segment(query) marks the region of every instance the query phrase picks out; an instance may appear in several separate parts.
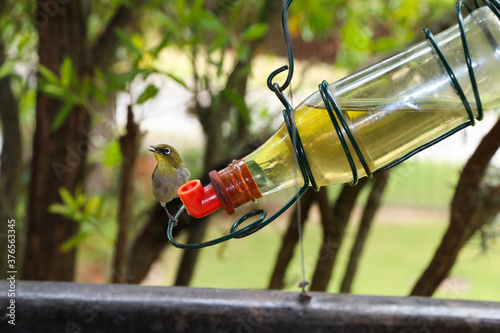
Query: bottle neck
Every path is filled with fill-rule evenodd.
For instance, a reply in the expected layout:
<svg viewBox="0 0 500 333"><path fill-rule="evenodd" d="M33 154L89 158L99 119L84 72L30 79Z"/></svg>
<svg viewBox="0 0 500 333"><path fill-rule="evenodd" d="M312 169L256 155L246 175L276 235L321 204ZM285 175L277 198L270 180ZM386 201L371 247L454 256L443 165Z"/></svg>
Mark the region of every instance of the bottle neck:
<svg viewBox="0 0 500 333"><path fill-rule="evenodd" d="M210 180L214 190L222 206L228 214L233 214L236 208L248 202L256 202L257 199L263 197L251 174L245 161L242 159L237 161L233 161L229 166L219 171L211 171L209 174Z"/></svg>

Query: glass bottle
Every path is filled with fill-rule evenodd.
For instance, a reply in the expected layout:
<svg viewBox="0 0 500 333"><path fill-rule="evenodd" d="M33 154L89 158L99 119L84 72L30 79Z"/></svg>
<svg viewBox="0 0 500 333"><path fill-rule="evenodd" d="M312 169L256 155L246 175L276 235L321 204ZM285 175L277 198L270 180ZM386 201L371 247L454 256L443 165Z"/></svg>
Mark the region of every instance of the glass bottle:
<svg viewBox="0 0 500 333"><path fill-rule="evenodd" d="M425 144L470 121L466 109L440 59L427 40L397 55L331 84L329 88L369 168L373 172L388 165ZM191 181L179 189L179 194L189 214L196 217L204 216L223 206L230 215L236 207L282 189L303 185L303 177L295 168L292 143L286 125L282 124L278 130L260 147L242 159L234 162L223 170L210 172L211 185L203 188L198 180ZM318 90L294 109L295 122L314 178L319 186L352 182L353 175L344 150ZM489 8L483 7L472 12L463 22L483 110L486 111L500 106L500 20ZM474 116L478 115L458 25L435 35L436 41L451 67L471 106ZM366 176L365 169L355 157L356 166L359 177Z"/></svg>

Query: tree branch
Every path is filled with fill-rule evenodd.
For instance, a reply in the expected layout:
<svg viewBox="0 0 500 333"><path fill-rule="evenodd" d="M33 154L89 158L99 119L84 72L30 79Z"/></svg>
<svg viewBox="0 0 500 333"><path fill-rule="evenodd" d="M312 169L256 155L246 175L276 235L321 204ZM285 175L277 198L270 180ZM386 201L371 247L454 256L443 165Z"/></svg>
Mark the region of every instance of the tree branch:
<svg viewBox="0 0 500 333"><path fill-rule="evenodd" d="M120 198L118 214L118 233L115 248L113 271L111 279L111 283L122 283L126 282L126 262L128 254L128 244L129 228L132 218L133 196L134 183L133 180L137 157L137 153L139 149L140 143L145 133L141 132L138 124L134 121L134 117L131 105L128 105L128 114L126 127L127 131L125 135L121 136L119 142L123 158L120 181L121 186L120 193Z"/></svg>
<svg viewBox="0 0 500 333"><path fill-rule="evenodd" d="M497 199L494 195L481 200L480 185L490 161L500 146L500 118L490 131L482 140L464 167L455 191L451 206L450 224L433 258L411 291L411 295L430 296L435 292L441 283L448 275L456 260L461 249L475 232L486 222L484 213L490 199L493 203Z"/></svg>
<svg viewBox="0 0 500 333"><path fill-rule="evenodd" d="M340 247L344 237L346 227L359 194L364 186L367 182L367 178L362 178L356 186L345 186L338 197L332 212L325 192L319 199L321 215L321 221L323 228L323 240L314 274L311 282L310 291L326 291L332 276L334 267Z"/></svg>
<svg viewBox="0 0 500 333"><path fill-rule="evenodd" d="M360 258L363 252L364 246L369 233L376 213L381 204L383 193L389 178L389 171L376 174L372 183L372 188L364 209L363 213L353 246L352 246L348 264L341 284L340 291L342 293L350 293Z"/></svg>
<svg viewBox="0 0 500 333"><path fill-rule="evenodd" d="M284 280L287 268L293 256L296 245L299 239L297 220L298 216L297 206L291 215L289 221L286 233L282 236L282 244L278 254L274 268L268 288L271 289L282 289L285 285ZM304 193L297 205L300 205L300 221L303 227L315 198L315 192L310 189Z"/></svg>

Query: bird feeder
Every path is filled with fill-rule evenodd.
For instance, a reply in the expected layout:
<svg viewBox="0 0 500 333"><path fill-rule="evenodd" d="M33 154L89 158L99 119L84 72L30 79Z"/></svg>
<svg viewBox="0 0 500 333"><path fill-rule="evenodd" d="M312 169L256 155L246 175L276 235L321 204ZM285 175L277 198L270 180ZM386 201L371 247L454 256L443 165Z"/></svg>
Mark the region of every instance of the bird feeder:
<svg viewBox="0 0 500 333"><path fill-rule="evenodd" d="M174 246L184 248L198 248L219 243L231 238L241 238L263 228L286 210L311 186L316 190L321 186L346 183L355 185L360 177L370 177L376 172L390 168L483 118L483 112L500 107L500 2L496 0L485 1L483 8L475 1L476 9L461 0L457 3L458 24L434 36L429 30L423 29L426 40L394 56L331 84L323 80L318 90L293 109L283 94L293 76L293 58L287 24L287 10L292 0L288 0L283 11L283 27L287 44L289 65L277 69L268 77L268 85L285 107L283 113L284 123L265 143L253 152L222 170L209 173L211 184L203 188L199 180L194 180L180 187L178 193L183 203L176 216L185 211L194 217L203 217L222 207L228 214L233 214L239 206L287 188L300 187L295 196L272 216L266 219L266 210L257 210L246 214L234 223L228 235L200 244L180 244L172 238L173 222L168 223L167 236ZM275 76L288 69L287 81L282 85L273 82ZM257 216L256 220L245 226L240 227L245 220ZM470 13L465 19L462 14L463 7Z"/></svg>

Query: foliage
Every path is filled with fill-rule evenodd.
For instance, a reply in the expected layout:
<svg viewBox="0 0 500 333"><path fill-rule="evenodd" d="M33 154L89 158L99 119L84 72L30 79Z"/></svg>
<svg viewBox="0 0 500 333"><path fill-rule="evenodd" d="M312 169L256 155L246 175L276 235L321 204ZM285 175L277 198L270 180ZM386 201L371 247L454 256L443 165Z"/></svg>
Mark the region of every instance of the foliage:
<svg viewBox="0 0 500 333"><path fill-rule="evenodd" d="M167 75L193 94L194 98L190 108L198 117L208 140L215 140L207 143L213 153L206 155L204 165L220 161L228 154L246 143L243 136L251 122L251 110L244 97L246 79L251 73L250 63L254 55L255 44L268 32L268 24L261 20L263 0L241 1L227 1L223 3L212 1L196 0L188 5L184 0L177 0L165 4L163 8L148 16L148 22L157 29L155 46L149 52L152 59L160 58L164 51L181 53L181 56L189 60L188 71L175 76L173 69L168 70L168 60L161 66L159 61L151 61L157 71ZM238 146L228 142L238 142ZM226 129L222 135L222 128Z"/></svg>
<svg viewBox="0 0 500 333"><path fill-rule="evenodd" d="M42 67L37 68L42 76L38 88L41 92L62 100L63 104L53 124L53 130L59 128L75 105L82 105L91 110L94 100L103 105L110 93L125 90L134 79L146 80L151 73L160 73L169 77L194 93L197 98L200 92L208 92L216 106L220 97L230 99L238 115L242 117L248 126L250 119L250 109L243 98L226 86L228 76L237 61L246 59L249 55L250 43L264 36L268 30L267 23L258 22L258 11L263 1L232 1L216 2L197 0L190 3L184 0L177 0L172 2L148 1L137 9L143 11L148 21L144 32L130 34L118 28L114 30L123 45L123 51L117 66L104 73L98 70L90 77L78 78L68 57L64 60L57 75ZM425 17L442 14L444 8L452 8L452 1L436 2L431 0L421 1L372 1L315 0L307 2L295 1L291 7L290 22L292 35L300 33L306 41L335 33L344 41L339 54L337 65L356 66L371 54L390 50L414 38L417 24ZM2 20L2 31L5 40L13 40L18 49L14 58L8 59L0 69L0 78L13 72L14 64L28 54L32 55L36 46L36 31L27 18L34 3L21 4L8 1L13 9L9 14L14 20ZM88 11L88 43L93 44L118 7L126 2L122 0L91 1L84 9ZM181 50L190 57L193 64L194 79L177 75L174 68L166 69L160 63L161 52L173 47ZM32 89L26 89L27 80L18 80L23 107L33 108L35 95ZM150 83L136 99L137 105L155 97L159 88ZM163 36L152 47L146 36L156 29Z"/></svg>
<svg viewBox="0 0 500 333"><path fill-rule="evenodd" d="M81 188L78 188L73 196L65 187L61 187L59 191L62 202L61 204L58 203L50 205L49 209L51 213L60 214L79 224L80 228L78 233L64 242L60 247L61 251L67 252L73 249L81 242L90 236L98 234L105 235L106 233L103 228L103 216L105 200L101 197L95 196L87 196L82 192Z"/></svg>
<svg viewBox="0 0 500 333"><path fill-rule="evenodd" d="M96 86L90 84L90 78L86 76L82 79L79 78L70 58L65 56L59 70L59 77L48 68L40 64L38 66L38 71L40 74L40 78L38 81L38 90L46 95L63 101L64 104L57 114L52 124L52 130L54 131L60 128L67 118L75 105L90 106L89 95L92 93L97 94Z"/></svg>
<svg viewBox="0 0 500 333"><path fill-rule="evenodd" d="M306 2L298 1L293 2L291 8L292 15L291 19L292 31L299 32L306 41L332 35L340 38L342 43L335 65L351 68L358 66L370 55L391 51L414 40L418 33L423 28L423 24L440 18L444 12L454 10L454 0L439 1L431 0L398 0L384 1L354 0L350 1L340 0L314 0Z"/></svg>
<svg viewBox="0 0 500 333"><path fill-rule="evenodd" d="M32 22L32 15L33 1L26 1L20 2L12 0L5 0L3 11L0 11L0 38L3 42L6 48L5 53L6 60L0 67L0 78L9 77L14 96L18 102L20 116L23 124L32 120L35 106L35 98L36 94L33 82L34 72L30 70L36 66L36 58L35 54L37 46L38 40L35 28Z"/></svg>
<svg viewBox="0 0 500 333"><path fill-rule="evenodd" d="M128 84L138 77L144 81L152 72L166 75L193 92L208 91L212 94L217 91L223 91L223 95L230 98L239 114L248 122L250 111L243 98L232 93L225 83L234 63L249 56L249 43L264 36L268 30L267 24L258 21L257 16L261 1L226 1L214 4L210 1L196 0L190 4L184 0L177 0L164 3L160 1L147 1L137 9L146 13L149 34L155 28L163 35L154 47L149 47L145 32L129 34L120 29L114 29L125 50L120 63L128 63L128 69L124 71L118 66L105 73L98 71L90 77L80 78L76 76L69 58L65 59L57 76L46 69L38 67L42 77L40 91L62 100L63 105L52 127L56 130L64 121L75 105L89 106L91 101L105 102L110 92L126 90ZM446 8L452 9L453 0L437 2L430 0L421 1L413 0L372 1L314 0L308 2L294 1L291 6L290 22L292 35L300 33L306 41L334 34L339 36L343 42L336 65L352 67L358 65L369 55L391 50L412 40L420 28L421 21L441 15ZM10 40L10 57L0 68L0 78L14 73L15 63L32 63L37 41L35 28L30 19L35 2L17 2L9 0L5 15L9 19L2 19L1 29L3 40ZM91 1L83 9L88 11L88 43L93 44L118 7L126 2L122 0ZM161 69L158 60L162 51L173 47L182 50L191 57L198 80L178 76L173 69ZM25 76L13 75L22 110L31 110L34 106L34 95L33 86ZM148 99L153 98L158 87L150 84L139 96L136 102L143 103Z"/></svg>
<svg viewBox="0 0 500 333"><path fill-rule="evenodd" d="M250 23L257 21L257 10L261 5L261 1L252 0L247 2L239 1L233 2L231 10L225 12L221 9L212 10L205 8L208 1L198 0L188 7L184 0L178 0L166 5L163 11L159 11L155 13L159 29L164 36L159 45L164 46L168 45L178 49L188 56L193 63L193 74L199 77L196 82L186 79L182 81L186 87L193 92L207 90L211 91L226 87L225 83L234 66L238 60L246 59L249 55L249 43L264 36L269 28L265 23ZM242 19L243 15L247 19Z"/></svg>

